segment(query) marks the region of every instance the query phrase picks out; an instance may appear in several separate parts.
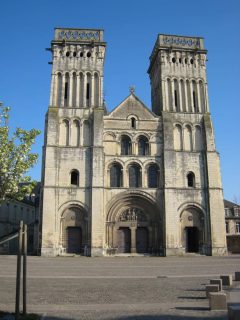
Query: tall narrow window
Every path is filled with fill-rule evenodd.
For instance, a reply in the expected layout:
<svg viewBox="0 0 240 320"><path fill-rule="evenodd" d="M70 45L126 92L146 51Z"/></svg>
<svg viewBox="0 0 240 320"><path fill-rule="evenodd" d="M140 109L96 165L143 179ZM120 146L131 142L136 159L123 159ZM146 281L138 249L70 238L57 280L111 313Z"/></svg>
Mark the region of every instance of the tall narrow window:
<svg viewBox="0 0 240 320"><path fill-rule="evenodd" d="M110 187L116 188L118 187L122 187L122 168L120 164L115 163L115 164L112 165L110 169Z"/></svg>
<svg viewBox="0 0 240 320"><path fill-rule="evenodd" d="M159 170L157 165L155 164L153 164L149 166L148 171L148 187L151 188L157 188L159 183L158 181L159 179Z"/></svg>
<svg viewBox="0 0 240 320"><path fill-rule="evenodd" d="M178 109L178 105L177 92L175 89L174 92L175 105L176 111Z"/></svg>
<svg viewBox="0 0 240 320"><path fill-rule="evenodd" d="M136 129L136 119L132 117L131 120L131 127L132 129Z"/></svg>
<svg viewBox="0 0 240 320"><path fill-rule="evenodd" d="M138 155L148 155L149 153L149 148L148 139L144 136L140 136L138 140Z"/></svg>
<svg viewBox="0 0 240 320"><path fill-rule="evenodd" d="M188 187L195 187L195 176L193 172L189 172L187 175L187 183Z"/></svg>
<svg viewBox="0 0 240 320"><path fill-rule="evenodd" d="M87 77L86 81L87 79L86 86L86 106L90 106L91 102L92 87L91 86L91 74L89 73L87 73Z"/></svg>
<svg viewBox="0 0 240 320"><path fill-rule="evenodd" d="M133 164L129 166L129 187L135 188L140 187L141 187L142 183L141 170L139 165L137 164Z"/></svg>
<svg viewBox="0 0 240 320"><path fill-rule="evenodd" d="M193 92L193 101L194 111L197 112L197 107L196 98L196 94L194 90Z"/></svg>
<svg viewBox="0 0 240 320"><path fill-rule="evenodd" d="M59 144L63 146L68 146L69 144L69 121L65 119L61 122L60 127Z"/></svg>
<svg viewBox="0 0 240 320"><path fill-rule="evenodd" d="M64 99L67 100L68 96L68 82L65 82L65 86L64 95Z"/></svg>
<svg viewBox="0 0 240 320"><path fill-rule="evenodd" d="M72 107L76 107L76 97L77 87L76 89L77 84L76 73L73 73L72 80Z"/></svg>
<svg viewBox="0 0 240 320"><path fill-rule="evenodd" d="M61 106L61 102L62 86L62 77L61 73L58 73L57 80L57 86L56 101L56 106L59 107Z"/></svg>
<svg viewBox="0 0 240 320"><path fill-rule="evenodd" d="M78 186L79 184L79 172L76 170L72 170L71 173L71 179L70 177L71 181L71 185L73 185Z"/></svg>
<svg viewBox="0 0 240 320"><path fill-rule="evenodd" d="M94 106L99 106L99 77L97 73L95 73L94 76Z"/></svg>
<svg viewBox="0 0 240 320"><path fill-rule="evenodd" d="M132 148L131 141L130 137L129 137L125 135L123 137L122 135L121 142L121 155L130 155L132 152Z"/></svg>
<svg viewBox="0 0 240 320"><path fill-rule="evenodd" d="M90 85L91 84L87 83L87 87L86 98L88 101L90 98Z"/></svg>
<svg viewBox="0 0 240 320"><path fill-rule="evenodd" d="M65 78L64 93L64 104L65 108L67 106L69 106L69 75L70 74L66 73Z"/></svg>

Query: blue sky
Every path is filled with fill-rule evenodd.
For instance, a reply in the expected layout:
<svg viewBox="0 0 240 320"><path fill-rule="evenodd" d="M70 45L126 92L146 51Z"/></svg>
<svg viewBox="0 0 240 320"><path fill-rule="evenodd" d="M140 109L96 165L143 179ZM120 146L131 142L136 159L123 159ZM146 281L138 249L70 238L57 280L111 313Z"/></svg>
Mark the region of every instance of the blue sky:
<svg viewBox="0 0 240 320"><path fill-rule="evenodd" d="M121 102L128 94L130 85L134 85L136 89L136 94L147 106L151 107L150 94L150 86L147 70L149 63L149 57L158 33L200 36L205 37L205 45L208 50L208 77L210 105L215 131L217 148L220 153L224 193L226 199L233 200L235 196L240 199L240 172L239 168L240 152L240 142L239 127L240 111L239 96L240 88L239 77L240 65L239 61L240 43L239 39L240 23L240 0L203 0L199 1L155 0L88 1L72 0L34 0L9 0L0 2L1 49L0 54L0 101L12 107L11 116L11 127L19 126L25 129L38 128L43 132L37 140L34 150L40 154L38 165L30 172L33 178L40 180L41 172L41 152L43 143L44 117L48 107L49 99L51 66L47 63L51 60L50 53L44 50L49 46L53 36L54 27L102 28L105 30L104 38L107 43L104 86L106 103L109 110Z"/></svg>

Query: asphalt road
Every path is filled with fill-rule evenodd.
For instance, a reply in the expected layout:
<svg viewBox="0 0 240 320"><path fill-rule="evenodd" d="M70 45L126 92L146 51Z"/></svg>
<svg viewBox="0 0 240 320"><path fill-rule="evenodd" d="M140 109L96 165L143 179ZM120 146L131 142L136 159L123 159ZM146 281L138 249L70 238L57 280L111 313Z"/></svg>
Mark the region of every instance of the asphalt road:
<svg viewBox="0 0 240 320"><path fill-rule="evenodd" d="M187 319L227 319L225 311L219 312L209 311L208 301L205 297L205 285L213 278L219 277L220 274L233 274L240 269L240 255L234 255L227 257L213 257L197 256L161 258L157 257L123 257L101 258L71 257L44 258L40 257L28 257L28 311L41 314L45 320L78 319L132 319L141 320L148 319L152 320L159 319ZM0 310L14 311L16 264L16 256L0 256Z"/></svg>

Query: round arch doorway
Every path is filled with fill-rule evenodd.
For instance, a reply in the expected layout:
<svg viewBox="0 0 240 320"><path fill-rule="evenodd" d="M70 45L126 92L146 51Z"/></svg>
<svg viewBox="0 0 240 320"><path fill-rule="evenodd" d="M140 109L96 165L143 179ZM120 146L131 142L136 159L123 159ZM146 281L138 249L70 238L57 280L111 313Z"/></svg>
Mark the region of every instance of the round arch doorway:
<svg viewBox="0 0 240 320"><path fill-rule="evenodd" d="M148 195L136 193L128 193L126 192L115 197L109 205L106 227L106 238L107 254L117 254L126 253L130 254L134 253L145 254L160 254L162 250L163 238L160 209L153 200Z"/></svg>
<svg viewBox="0 0 240 320"><path fill-rule="evenodd" d="M62 240L62 246L65 250L66 253L75 254L81 254L84 252L84 248L88 243L88 223L86 211L78 207L68 207L63 213L61 218Z"/></svg>
<svg viewBox="0 0 240 320"><path fill-rule="evenodd" d="M181 238L182 246L185 250L186 253L201 253L203 248L204 240L204 216L202 212L197 208L193 207L190 207L185 209L182 213L180 217L181 231Z"/></svg>

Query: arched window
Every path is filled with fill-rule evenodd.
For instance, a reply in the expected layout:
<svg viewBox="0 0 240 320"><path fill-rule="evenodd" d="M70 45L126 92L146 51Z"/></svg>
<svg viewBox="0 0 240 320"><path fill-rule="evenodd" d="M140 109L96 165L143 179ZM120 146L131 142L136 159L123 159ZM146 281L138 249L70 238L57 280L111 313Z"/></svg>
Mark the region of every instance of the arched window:
<svg viewBox="0 0 240 320"><path fill-rule="evenodd" d="M89 146L91 143L91 134L90 125L89 121L85 120L83 124L83 145L85 146Z"/></svg>
<svg viewBox="0 0 240 320"><path fill-rule="evenodd" d="M99 77L97 73L95 73L94 76L94 106L99 106Z"/></svg>
<svg viewBox="0 0 240 320"><path fill-rule="evenodd" d="M112 165L110 169L110 187L116 188L117 187L122 187L122 166L120 164L116 163Z"/></svg>
<svg viewBox="0 0 240 320"><path fill-rule="evenodd" d="M78 171L74 169L74 170L71 171L71 181L70 179L71 185L79 186L79 173Z"/></svg>
<svg viewBox="0 0 240 320"><path fill-rule="evenodd" d="M174 146L175 150L182 150L182 127L178 124L176 124L174 128Z"/></svg>
<svg viewBox="0 0 240 320"><path fill-rule="evenodd" d="M149 153L149 146L148 139L144 136L140 136L138 140L138 155L148 155Z"/></svg>
<svg viewBox="0 0 240 320"><path fill-rule="evenodd" d="M75 71L72 76L72 107L76 107L76 98L77 86L76 88L77 84L77 79Z"/></svg>
<svg viewBox="0 0 240 320"><path fill-rule="evenodd" d="M72 125L72 129L71 136L72 141L71 145L74 146L79 146L80 136L80 125L78 120L74 120Z"/></svg>
<svg viewBox="0 0 240 320"><path fill-rule="evenodd" d="M157 165L155 164L153 164L149 166L148 171L148 187L151 188L157 188L159 185L159 169Z"/></svg>
<svg viewBox="0 0 240 320"><path fill-rule="evenodd" d="M56 106L59 107L61 106L61 102L62 86L62 77L61 73L58 73L57 78L57 85L56 100Z"/></svg>
<svg viewBox="0 0 240 320"><path fill-rule="evenodd" d="M130 155L132 152L132 148L131 141L130 137L129 137L125 135L121 137L121 155Z"/></svg>
<svg viewBox="0 0 240 320"><path fill-rule="evenodd" d="M184 129L184 140L185 150L190 151L192 150L192 130L190 126L188 125L186 125Z"/></svg>
<svg viewBox="0 0 240 320"><path fill-rule="evenodd" d="M130 165L128 170L129 172L129 187L135 188L143 186L142 185L141 169L140 166L137 164L133 164L131 165Z"/></svg>
<svg viewBox="0 0 240 320"><path fill-rule="evenodd" d="M187 175L187 183L188 187L195 187L195 176L193 172L189 172Z"/></svg>
<svg viewBox="0 0 240 320"><path fill-rule="evenodd" d="M132 129L136 129L136 119L132 117L131 120L131 127Z"/></svg>
<svg viewBox="0 0 240 320"><path fill-rule="evenodd" d="M69 75L67 72L65 76L64 92L64 105L65 107L69 106Z"/></svg>
<svg viewBox="0 0 240 320"><path fill-rule="evenodd" d="M61 122L60 127L60 129L59 144L63 146L68 146L69 144L69 121L65 119Z"/></svg>

